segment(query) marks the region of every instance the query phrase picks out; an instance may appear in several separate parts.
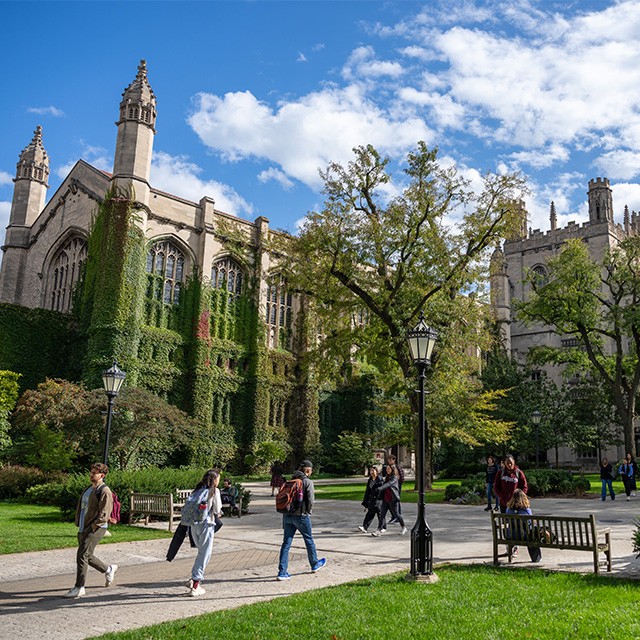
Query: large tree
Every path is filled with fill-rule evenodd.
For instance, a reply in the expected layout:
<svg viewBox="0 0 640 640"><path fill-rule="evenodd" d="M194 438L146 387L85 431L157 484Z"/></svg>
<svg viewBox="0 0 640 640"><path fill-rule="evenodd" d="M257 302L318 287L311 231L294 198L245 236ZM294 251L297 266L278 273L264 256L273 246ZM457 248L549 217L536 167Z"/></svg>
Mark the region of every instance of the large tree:
<svg viewBox="0 0 640 640"><path fill-rule="evenodd" d="M515 303L519 315L525 322L547 325L550 330L564 338L575 338L573 342L567 340L564 347L547 347L535 349L531 356L537 362L567 365L569 371L588 371L604 384L611 395L623 430L626 450L635 455L634 423L637 396L640 385L640 243L640 237L631 237L622 241L618 247L606 252L599 262L590 257L588 246L578 239L567 242L560 254L547 262L548 277L541 279L539 273L530 273L527 278L531 292L527 300Z"/></svg>
<svg viewBox="0 0 640 640"><path fill-rule="evenodd" d="M473 296L481 291L483 278L488 274L487 251L516 228L519 216L518 201L525 188L520 176L488 174L478 179L482 187L475 191L455 166L438 162L438 151L420 142L407 156L402 179L394 182L388 158L383 158L371 145L354 148L355 158L345 166L332 162L322 174L326 199L323 210L306 215L299 234L287 250L289 254L289 279L316 302L312 307L318 315L318 332L322 334L320 370L336 360L328 356L332 351L367 360L393 379L399 378L403 392L407 394L416 413L415 373L406 342L406 331L416 324L420 312L424 312L427 322L439 330L439 361L450 366L471 347L483 346L483 327L487 306Z"/></svg>

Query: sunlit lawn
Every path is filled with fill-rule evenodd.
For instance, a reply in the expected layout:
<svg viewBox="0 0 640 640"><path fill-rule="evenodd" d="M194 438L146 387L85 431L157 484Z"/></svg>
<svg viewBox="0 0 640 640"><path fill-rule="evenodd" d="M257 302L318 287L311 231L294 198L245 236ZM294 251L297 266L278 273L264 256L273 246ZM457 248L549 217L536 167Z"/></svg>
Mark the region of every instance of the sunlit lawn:
<svg viewBox="0 0 640 640"><path fill-rule="evenodd" d="M388 636L414 640L486 640L500 638L557 639L609 639L615 634L630 638L640 638L640 619L637 615L638 586L636 582L569 573L555 573L539 570L460 566L437 568L438 582L432 585L409 583L400 575L386 576L308 592L141 629L102 636L102 640L173 640L184 639L249 640L366 640Z"/></svg>
<svg viewBox="0 0 640 640"><path fill-rule="evenodd" d="M591 484L591 489L587 492L590 494L601 495L601 482L599 474L584 474ZM614 492L616 496L625 494L623 482L619 480L613 480L613 486ZM608 492L607 494L607 500L609 497Z"/></svg>
<svg viewBox="0 0 640 640"><path fill-rule="evenodd" d="M28 551L39 551L58 548L73 547L77 545L77 529L72 522L64 521L57 507L2 501L0 505L0 555ZM103 539L101 544L171 537L167 530L148 529L118 524L110 527L112 535Z"/></svg>
<svg viewBox="0 0 640 640"><path fill-rule="evenodd" d="M354 500L361 502L363 498L366 486L366 479L363 479L361 483L338 484L332 485L315 485L315 497L321 499L331 499ZM461 480L454 480L440 479L434 481L432 489L425 492L425 499L426 503L440 503L444 501L444 492L447 485L452 484L459 484ZM402 488L402 494L401 498L404 503L418 503L418 495L413 481L405 481Z"/></svg>

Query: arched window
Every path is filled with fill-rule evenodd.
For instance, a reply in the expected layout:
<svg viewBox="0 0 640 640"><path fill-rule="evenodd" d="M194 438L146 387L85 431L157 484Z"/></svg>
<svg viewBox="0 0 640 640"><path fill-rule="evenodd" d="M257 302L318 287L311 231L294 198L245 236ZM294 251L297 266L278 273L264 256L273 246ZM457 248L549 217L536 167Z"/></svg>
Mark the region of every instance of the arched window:
<svg viewBox="0 0 640 640"><path fill-rule="evenodd" d="M211 286L215 289L227 289L230 300L236 299L242 294L243 290L244 275L240 266L232 259L227 257L214 262L211 273Z"/></svg>
<svg viewBox="0 0 640 640"><path fill-rule="evenodd" d="M276 276L268 286L267 293L267 299L265 319L268 326L268 346L272 348L283 347L289 348L290 338L290 332L292 321L292 293L287 291L285 279L281 276Z"/></svg>
<svg viewBox="0 0 640 640"><path fill-rule="evenodd" d="M48 289L48 308L68 314L72 308L72 296L74 288L82 275L82 268L87 256L87 244L84 239L76 237L67 241L54 257L49 272Z"/></svg>
<svg viewBox="0 0 640 640"><path fill-rule="evenodd" d="M547 271L545 267L541 265L537 265L531 269L533 282L535 287L542 287L548 283L548 275Z"/></svg>
<svg viewBox="0 0 640 640"><path fill-rule="evenodd" d="M184 254L174 245L169 242L158 242L151 246L147 255L146 270L151 277L147 293L148 297L161 301L169 305L177 305L180 300L180 294L183 282L184 266Z"/></svg>

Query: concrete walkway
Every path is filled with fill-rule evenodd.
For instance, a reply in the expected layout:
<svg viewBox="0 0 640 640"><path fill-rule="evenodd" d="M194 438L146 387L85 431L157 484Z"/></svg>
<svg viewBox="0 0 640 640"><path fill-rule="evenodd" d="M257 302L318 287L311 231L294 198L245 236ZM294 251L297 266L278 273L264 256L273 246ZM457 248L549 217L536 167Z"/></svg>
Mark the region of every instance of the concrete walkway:
<svg viewBox="0 0 640 640"><path fill-rule="evenodd" d="M73 640L191 616L368 577L409 570L409 536L401 537L397 524L379 539L359 533L356 528L363 518L363 509L355 502L318 500L312 519L319 556L328 558L327 566L315 575L310 572L301 538L296 537L289 566L294 579L283 583L275 580L281 536L281 517L276 513L267 483L247 484L253 493L250 514L240 519L226 518L214 544L214 552L203 583L208 593L199 598L188 598L186 585L195 553L186 544L171 564L164 560L169 540L161 540L100 545L98 555L103 561L120 565L114 585L105 589L103 576L90 568L86 597L69 601L62 596L73 585L75 574L75 548L9 555L0 557L0 638ZM488 515L481 506L427 505L427 516L434 535L434 562L492 564L491 528ZM604 575L640 578L640 565L632 551L631 536L640 498L627 502L623 499L614 502L589 499L534 499L533 512L560 515L596 513L599 526L612 528L613 573ZM536 568L592 573L592 555L585 552L543 550L543 561ZM416 505L407 504L402 507L409 529L416 519ZM515 566L531 566L525 552L513 561ZM460 532L467 541L459 543Z"/></svg>

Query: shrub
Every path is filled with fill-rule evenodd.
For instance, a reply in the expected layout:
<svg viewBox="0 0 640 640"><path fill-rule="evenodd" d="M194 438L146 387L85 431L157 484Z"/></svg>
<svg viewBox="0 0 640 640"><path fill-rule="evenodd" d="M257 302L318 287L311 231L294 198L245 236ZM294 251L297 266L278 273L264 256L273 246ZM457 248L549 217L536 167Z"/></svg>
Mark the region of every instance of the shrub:
<svg viewBox="0 0 640 640"><path fill-rule="evenodd" d="M444 496L444 501L452 501L462 496L466 493L466 489L460 485L456 484L451 484L446 486Z"/></svg>
<svg viewBox="0 0 640 640"><path fill-rule="evenodd" d="M635 518L635 527L632 538L633 544L633 552L637 554L636 558L640 557L640 517Z"/></svg>
<svg viewBox="0 0 640 640"><path fill-rule="evenodd" d="M200 481L206 470L202 468L187 468L183 469L163 468L147 468L139 470L110 472L106 478L106 483L117 494L122 505L122 521L127 522L129 517L131 493L157 493L161 494L174 493L174 498L176 489L186 489L193 488ZM66 518L74 514L79 497L89 484L89 478L87 473L70 475L63 483L52 483L41 486L35 487L32 492L34 500L47 500L46 504L52 504L58 506ZM243 513L247 511L252 492L243 490L242 485L236 484L242 494Z"/></svg>
<svg viewBox="0 0 640 640"><path fill-rule="evenodd" d="M355 432L343 431L338 436L338 440L332 446L333 452L332 467L336 470L349 474L357 474L373 463L373 455L370 444L367 442L369 437Z"/></svg>
<svg viewBox="0 0 640 640"><path fill-rule="evenodd" d="M484 498L475 492L467 492L454 500L455 504L459 504L478 505L484 503Z"/></svg>
<svg viewBox="0 0 640 640"><path fill-rule="evenodd" d="M33 486L47 482L60 477L60 474L47 474L37 468L31 467L25 467L17 465L8 465L0 467L0 499L6 499L19 498L23 497L28 489Z"/></svg>

